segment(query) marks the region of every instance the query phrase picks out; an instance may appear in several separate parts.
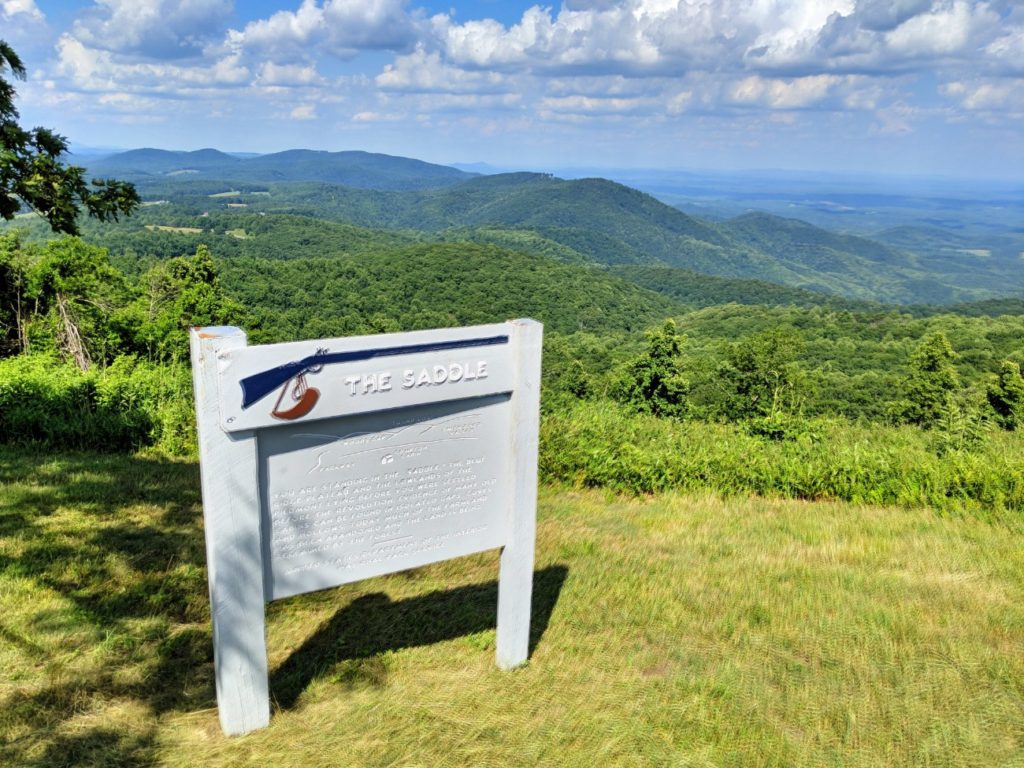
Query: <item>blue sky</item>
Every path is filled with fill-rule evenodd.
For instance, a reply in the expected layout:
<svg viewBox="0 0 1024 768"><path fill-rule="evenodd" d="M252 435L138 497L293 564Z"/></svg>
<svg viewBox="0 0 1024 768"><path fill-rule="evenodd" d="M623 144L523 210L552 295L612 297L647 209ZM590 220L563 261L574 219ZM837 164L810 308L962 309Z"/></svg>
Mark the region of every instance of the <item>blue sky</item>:
<svg viewBox="0 0 1024 768"><path fill-rule="evenodd" d="M573 0L545 6L519 2L406 2L402 0L105 0L85 1L0 0L0 34L19 51L29 70L29 81L17 85L23 122L51 126L81 145L191 149L211 146L226 150L265 152L289 148L362 149L449 163L481 161L504 167L563 168L571 166L721 169L777 168L988 177L1019 180L1024 170L1024 6L1017 0Z"/></svg>

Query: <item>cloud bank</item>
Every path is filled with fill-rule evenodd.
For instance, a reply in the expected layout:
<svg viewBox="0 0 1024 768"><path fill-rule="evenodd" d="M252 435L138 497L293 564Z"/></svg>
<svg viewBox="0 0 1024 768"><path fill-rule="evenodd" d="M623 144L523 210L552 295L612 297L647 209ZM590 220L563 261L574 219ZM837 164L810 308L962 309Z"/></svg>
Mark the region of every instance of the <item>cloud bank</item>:
<svg viewBox="0 0 1024 768"><path fill-rule="evenodd" d="M906 133L973 120L1009 130L1024 114L1024 7L1014 0L569 0L554 8L533 5L508 25L486 16L462 19L463 10L432 15L407 0L307 0L241 23L232 0L97 0L82 7L68 28L54 31L54 57L42 76L50 91L115 99L126 115L134 102L140 113L174 99L221 117L244 103L260 103L267 115L338 126L395 125L395 115L451 131L461 119L469 129L504 121L512 132L571 122L599 129L629 120L632 129L658 125L663 132L718 119L790 128L845 120L880 134ZM0 18L44 23L44 16L32 0L0 0Z"/></svg>

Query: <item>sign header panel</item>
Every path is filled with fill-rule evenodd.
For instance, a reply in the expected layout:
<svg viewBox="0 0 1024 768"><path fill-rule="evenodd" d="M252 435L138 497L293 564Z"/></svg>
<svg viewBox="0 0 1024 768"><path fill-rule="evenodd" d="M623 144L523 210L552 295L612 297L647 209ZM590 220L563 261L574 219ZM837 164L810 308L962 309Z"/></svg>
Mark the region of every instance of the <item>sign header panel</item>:
<svg viewBox="0 0 1024 768"><path fill-rule="evenodd" d="M356 337L240 348L227 351L218 357L221 397L221 426L227 433L404 407L419 404L511 392L515 374L507 324L468 328Z"/></svg>

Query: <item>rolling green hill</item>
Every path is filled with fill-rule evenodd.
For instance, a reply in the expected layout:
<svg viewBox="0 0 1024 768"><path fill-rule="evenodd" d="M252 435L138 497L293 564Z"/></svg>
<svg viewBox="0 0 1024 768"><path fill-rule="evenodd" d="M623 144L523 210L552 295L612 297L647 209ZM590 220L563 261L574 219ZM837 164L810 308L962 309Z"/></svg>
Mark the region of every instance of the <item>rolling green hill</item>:
<svg viewBox="0 0 1024 768"><path fill-rule="evenodd" d="M954 304L946 306L927 305L923 306L913 306L906 308L909 313L920 316L931 316L945 313L968 317L985 317L1024 316L1024 298L1001 298Z"/></svg>
<svg viewBox="0 0 1024 768"><path fill-rule="evenodd" d="M761 280L712 276L674 267L654 266L620 265L609 268L609 273L677 300L690 307L701 308L730 303L767 306L824 307L836 310L863 311L878 311L887 309L886 305L776 284Z"/></svg>
<svg viewBox="0 0 1024 768"><path fill-rule="evenodd" d="M866 238L832 232L796 219L784 218L761 212L753 212L730 219L718 225L719 230L727 233L736 240L753 246L781 260L799 259L807 265L825 271L834 267L835 259L851 255L876 264L913 269L916 265L916 260L906 252Z"/></svg>
<svg viewBox="0 0 1024 768"><path fill-rule="evenodd" d="M84 158L82 161L92 173L131 177L161 175L190 175L204 173L222 173L242 162L237 158L214 149L203 149L195 151L171 151L149 148L143 148L100 158Z"/></svg>
<svg viewBox="0 0 1024 768"><path fill-rule="evenodd" d="M156 261L194 253L199 245L207 245L218 259L241 257L272 260L367 256L424 240L419 233L394 230L375 230L334 221L319 220L297 215L236 212L219 212L206 216L185 216L160 206L142 209L137 215L114 226L87 222L83 227L83 235L87 241L101 245L109 250L112 261L128 274L138 274ZM43 225L36 224L29 239L47 239L50 235Z"/></svg>
<svg viewBox="0 0 1024 768"><path fill-rule="evenodd" d="M994 258L998 260L1019 260L1024 247L1024 231L1006 234L992 233L980 241L977 234L952 231L948 228L904 225L883 230L873 234L871 239L902 249L933 256L962 257L966 254Z"/></svg>
<svg viewBox="0 0 1024 768"><path fill-rule="evenodd" d="M358 189L323 183L269 183L261 190L238 188L224 181L221 192L238 192L237 199L212 198L207 185L198 196L189 184L165 178L143 190L195 214L231 203L264 213L289 213L352 223L363 227L414 230L435 234L453 230L463 233L478 230L531 233L518 238L548 243L548 252L574 261L574 253L599 263L669 266L721 277L754 279L856 299L892 303L947 303L994 298L1024 289L1024 277L990 270L976 257L967 265L934 259L862 237L838 234L792 219L763 214L749 214L719 223L692 217L637 190L603 179L564 180L546 174L515 173L479 177L441 188L413 190Z"/></svg>
<svg viewBox="0 0 1024 768"><path fill-rule="evenodd" d="M873 235L873 239L916 255L921 269L930 273L946 275L948 279L965 288L987 288L994 284L1018 291L1024 290L1021 266L1024 255L1024 231L1019 229L1012 232L980 231L957 232L947 228L923 226L902 226L884 230Z"/></svg>

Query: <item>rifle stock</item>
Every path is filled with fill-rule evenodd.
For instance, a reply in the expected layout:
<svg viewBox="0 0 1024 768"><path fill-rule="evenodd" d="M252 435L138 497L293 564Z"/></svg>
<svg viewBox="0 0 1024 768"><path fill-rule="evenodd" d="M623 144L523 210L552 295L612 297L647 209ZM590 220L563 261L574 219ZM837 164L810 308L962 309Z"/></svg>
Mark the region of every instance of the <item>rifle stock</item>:
<svg viewBox="0 0 1024 768"><path fill-rule="evenodd" d="M316 364L314 355L295 362L288 363L241 379L240 383L243 393L242 409L246 409L284 384L304 372Z"/></svg>

